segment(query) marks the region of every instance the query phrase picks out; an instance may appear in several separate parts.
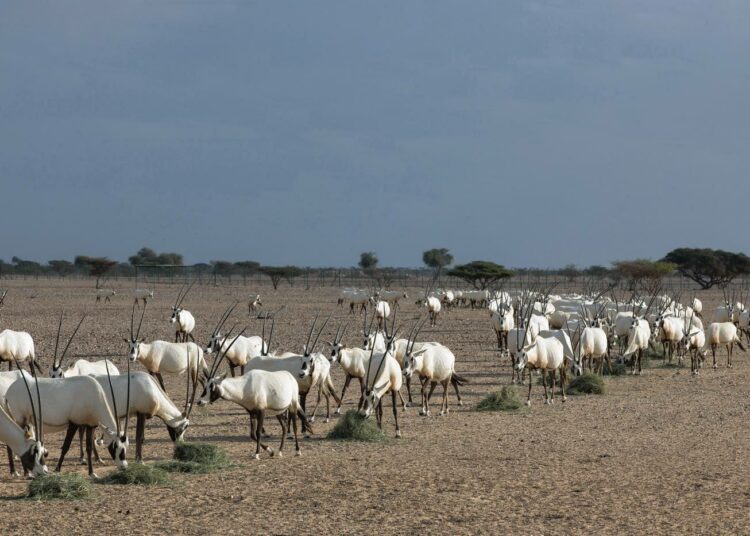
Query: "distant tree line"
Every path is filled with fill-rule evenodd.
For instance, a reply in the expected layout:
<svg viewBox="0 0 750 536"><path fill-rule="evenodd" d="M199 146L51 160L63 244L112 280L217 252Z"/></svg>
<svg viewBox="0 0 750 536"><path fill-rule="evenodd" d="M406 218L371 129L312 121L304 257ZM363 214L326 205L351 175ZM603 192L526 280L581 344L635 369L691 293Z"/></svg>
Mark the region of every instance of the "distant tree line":
<svg viewBox="0 0 750 536"><path fill-rule="evenodd" d="M659 260L641 259L613 261L610 266L597 265L581 268L571 264L555 270L520 268L509 269L492 261L478 260L463 264L453 265L454 257L447 248L432 248L421 253L425 274L429 273L430 286L440 285L443 276L457 278L478 289L493 287L514 276L537 277L556 275L572 283L580 278L593 279L607 279L618 283L625 282L632 290L656 288L663 278L676 274L690 279L706 290L715 286L724 287L738 277L750 274L750 258L744 254L703 248L676 248ZM73 260L53 259L44 264L14 256L9 263L0 259L0 276L7 275L38 276L51 275L62 277L75 276L90 276L96 278L97 287L107 277L133 277L137 269L147 269L151 273L175 274L174 268L185 266L182 254L166 252L158 253L151 248L143 247L124 263L97 256L77 255ZM377 287L388 287L406 271L419 272L419 270L380 267L377 254L371 251L361 252L357 267L348 269L336 268L313 269L294 266L268 266L252 260L236 261L214 260L189 266L191 273L202 276L211 276L216 280L240 276L245 283L249 277L261 274L269 278L275 289L284 280L292 287L298 278L312 274L333 273L334 279L344 271L357 272Z"/></svg>

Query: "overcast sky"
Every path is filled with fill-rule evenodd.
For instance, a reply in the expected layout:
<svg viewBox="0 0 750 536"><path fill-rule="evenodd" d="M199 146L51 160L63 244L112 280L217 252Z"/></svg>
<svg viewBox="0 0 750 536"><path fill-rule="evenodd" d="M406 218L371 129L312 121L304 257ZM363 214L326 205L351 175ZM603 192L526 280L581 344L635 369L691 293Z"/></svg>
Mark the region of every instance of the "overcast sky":
<svg viewBox="0 0 750 536"><path fill-rule="evenodd" d="M22 1L0 3L0 258L21 257L41 261L87 253L123 260L142 246L183 253L187 262L252 259L268 264L354 265L361 250L376 251L383 265L417 266L424 249L447 246L460 262L486 258L510 266L587 265L634 257L658 258L676 246L714 247L748 252L750 175L750 2L743 1L422 1L364 2L294 1Z"/></svg>

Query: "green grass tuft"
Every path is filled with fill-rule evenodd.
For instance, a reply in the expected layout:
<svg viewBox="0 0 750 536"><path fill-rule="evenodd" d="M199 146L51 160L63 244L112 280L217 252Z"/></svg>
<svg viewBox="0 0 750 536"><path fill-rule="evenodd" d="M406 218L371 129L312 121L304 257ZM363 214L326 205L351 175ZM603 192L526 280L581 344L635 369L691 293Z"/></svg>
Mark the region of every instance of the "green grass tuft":
<svg viewBox="0 0 750 536"><path fill-rule="evenodd" d="M124 469L120 468L99 480L99 483L105 484L122 485L165 485L170 483L166 472L158 468L142 464L132 464Z"/></svg>
<svg viewBox="0 0 750 536"><path fill-rule="evenodd" d="M202 443L179 442L175 445L173 457L175 461L190 464L197 464L205 466L206 472L230 466L231 462L226 453L215 445ZM190 469L184 464L178 472L199 472L196 467L190 466L193 470ZM177 469L176 464L171 467Z"/></svg>
<svg viewBox="0 0 750 536"><path fill-rule="evenodd" d="M586 373L573 379L567 391L567 394L575 395L586 394L594 394L601 395L606 392L605 381L599 376L592 373Z"/></svg>
<svg viewBox="0 0 750 536"><path fill-rule="evenodd" d="M520 409L523 405L518 393L518 389L512 386L504 386L500 391L488 394L485 398L480 401L476 409L479 411L512 411Z"/></svg>
<svg viewBox="0 0 750 536"><path fill-rule="evenodd" d="M79 473L51 473L46 475L42 475L35 478L29 483L26 498L38 500L77 500L89 498L92 494L92 490L91 485L88 479Z"/></svg>
<svg viewBox="0 0 750 536"><path fill-rule="evenodd" d="M386 439L382 431L379 429L375 420L361 416L357 411L350 410L339 420L333 429L329 432L327 437L330 439L350 440L368 442L378 442Z"/></svg>

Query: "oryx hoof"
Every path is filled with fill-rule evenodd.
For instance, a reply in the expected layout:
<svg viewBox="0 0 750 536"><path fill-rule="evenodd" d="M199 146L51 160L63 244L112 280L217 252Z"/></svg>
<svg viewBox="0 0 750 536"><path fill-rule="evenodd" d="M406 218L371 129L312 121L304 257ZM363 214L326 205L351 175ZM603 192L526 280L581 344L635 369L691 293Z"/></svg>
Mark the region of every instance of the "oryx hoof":
<svg viewBox="0 0 750 536"><path fill-rule="evenodd" d="M549 402L550 405L553 405L554 403L554 399L550 399Z"/></svg>
<svg viewBox="0 0 750 536"><path fill-rule="evenodd" d="M529 400L528 399L525 403L526 406L531 406L531 401Z"/></svg>
<svg viewBox="0 0 750 536"><path fill-rule="evenodd" d="M87 464L87 460L85 458L81 457L79 460L79 465L85 465Z"/></svg>
<svg viewBox="0 0 750 536"><path fill-rule="evenodd" d="M280 458L284 457L283 456L281 451L277 451L279 452L276 452L275 457Z"/></svg>
<svg viewBox="0 0 750 536"><path fill-rule="evenodd" d="M549 399L545 399L544 402L545 405L547 405L551 404L551 401Z"/></svg>
<svg viewBox="0 0 750 536"><path fill-rule="evenodd" d="M100 446L104 445L104 440L101 438L97 439L95 441L96 446Z"/></svg>
<svg viewBox="0 0 750 536"><path fill-rule="evenodd" d="M20 475L18 471L14 471L11 475L12 478L20 478Z"/></svg>
<svg viewBox="0 0 750 536"><path fill-rule="evenodd" d="M252 457L252 459L257 460L261 459L260 458L260 454L259 453L255 453Z"/></svg>
<svg viewBox="0 0 750 536"><path fill-rule="evenodd" d="M98 475L94 472L89 475L89 476L91 480L98 480Z"/></svg>
<svg viewBox="0 0 750 536"><path fill-rule="evenodd" d="M463 404L462 400L459 400L458 402L458 406L463 406Z"/></svg>
<svg viewBox="0 0 750 536"><path fill-rule="evenodd" d="M563 403L567 401L567 397L563 396L562 399L562 401Z"/></svg>
<svg viewBox="0 0 750 536"><path fill-rule="evenodd" d="M311 437L309 433L307 432L305 432L303 436L304 439L309 439Z"/></svg>
<svg viewBox="0 0 750 536"><path fill-rule="evenodd" d="M301 450L296 450L295 453L295 457L297 457L301 456Z"/></svg>
<svg viewBox="0 0 750 536"><path fill-rule="evenodd" d="M342 414L341 413L341 408L339 407L335 410L335 414L338 415Z"/></svg>
<svg viewBox="0 0 750 536"><path fill-rule="evenodd" d="M268 446L267 451L271 458L272 457L276 456L276 453L273 448L269 447Z"/></svg>
<svg viewBox="0 0 750 536"><path fill-rule="evenodd" d="M330 420L327 416L326 419L325 418L324 423L329 423Z"/></svg>
<svg viewBox="0 0 750 536"><path fill-rule="evenodd" d="M315 422L315 418L316 417L312 416L307 420L311 423L314 423Z"/></svg>
<svg viewBox="0 0 750 536"><path fill-rule="evenodd" d="M401 432L400 430L397 430L395 436L396 438L400 438L402 437Z"/></svg>
<svg viewBox="0 0 750 536"><path fill-rule="evenodd" d="M718 364L714 364L713 367L713 369L718 369Z"/></svg>

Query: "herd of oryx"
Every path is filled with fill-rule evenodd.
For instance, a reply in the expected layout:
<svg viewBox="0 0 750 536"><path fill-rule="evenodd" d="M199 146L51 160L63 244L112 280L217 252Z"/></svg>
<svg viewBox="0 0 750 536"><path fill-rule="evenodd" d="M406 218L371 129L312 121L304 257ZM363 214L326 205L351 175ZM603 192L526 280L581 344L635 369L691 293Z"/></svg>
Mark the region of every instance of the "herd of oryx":
<svg viewBox="0 0 750 536"><path fill-rule="evenodd" d="M0 373L0 442L6 443L11 473L15 473L15 460L20 460L25 474L33 477L47 472L44 433L66 431L56 470L60 470L77 432L79 437L81 462L88 465L89 474L95 477L93 460L100 461L96 446L103 444L118 466L127 467L128 418L136 417L136 461L142 461L146 420L155 416L162 420L173 443L183 439L194 405L204 406L221 399L236 403L249 415L256 459L264 449L270 456L281 455L287 434L293 434L296 455L300 453L298 432L309 433L322 398L326 403L326 422L330 418L332 397L337 415L353 378L359 385L358 411L364 418L374 415L382 428L383 400L390 394L396 437L401 437L398 407L407 408L401 385L412 403L411 380L415 373L420 383L420 415L430 416L430 398L438 385L442 386L441 415L449 413L448 392L453 389L461 405L459 389L467 380L456 373L456 358L449 348L438 342L418 341L420 332L427 323L436 326L441 310L464 306L488 310L500 353L511 358L513 383L530 369L542 373L545 403L553 403L558 374L564 400L567 372L578 375L588 369L602 374L617 359L629 363L633 374L641 374L642 358L648 347L661 344L665 361L690 356L692 373L698 374L709 347L716 369L716 349L726 348L728 368L732 366L733 348L749 330L743 295L724 295L724 303L714 311L714 321L704 330L701 302L694 297L683 305L679 295L655 291L648 295L624 294L611 287L578 295L553 295L554 288L538 286L517 291L479 291L425 290L416 302L427 311L405 327L398 324L399 302L409 298L404 291L344 289L338 300L339 306L349 302L351 312L362 318L361 345L347 346L343 342L352 321L359 326L360 318L340 323L325 352L315 350L332 316L319 323L315 316L301 353L272 351L275 320L284 308L256 314L263 321L260 334L246 335L247 328L227 327L240 302L231 303L217 320L204 346L194 341L195 317L182 305L192 286L181 287L168 320L174 326L174 340L145 340L139 335L152 291L137 292L133 303L127 347L127 372L123 375L110 360L66 362L67 355L86 314L68 328L61 312L51 363L46 373L35 355L33 339L29 333L7 329L0 333L0 359L9 363L9 371ZM263 442L265 416L277 416L281 429L278 451ZM176 405L166 390L164 375L184 375L184 404ZM338 363L346 377L339 396L332 381L331 366ZM259 294L247 303L250 314L262 305ZM306 401L308 394L317 393L316 405L308 415ZM531 401L532 377L529 373L528 405ZM137 362L145 371L130 370ZM29 373L20 367L27 362Z"/></svg>

